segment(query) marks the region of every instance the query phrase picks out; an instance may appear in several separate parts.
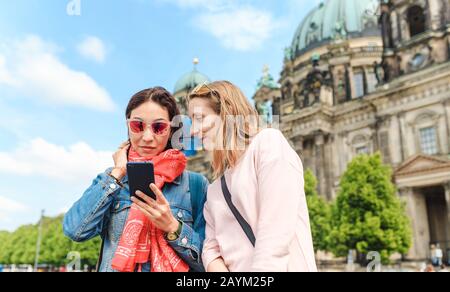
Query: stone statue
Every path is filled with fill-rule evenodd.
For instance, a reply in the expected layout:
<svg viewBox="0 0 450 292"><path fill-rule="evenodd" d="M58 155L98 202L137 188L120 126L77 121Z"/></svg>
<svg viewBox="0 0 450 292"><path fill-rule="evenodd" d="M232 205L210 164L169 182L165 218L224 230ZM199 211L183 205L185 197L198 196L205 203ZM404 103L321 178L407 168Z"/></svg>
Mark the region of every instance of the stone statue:
<svg viewBox="0 0 450 292"><path fill-rule="evenodd" d="M334 32L335 30L334 39L335 40L342 40L347 38L347 32L345 27L345 23L340 21L338 21L337 23L336 21Z"/></svg>
<svg viewBox="0 0 450 292"><path fill-rule="evenodd" d="M290 47L286 47L284 51L284 56L285 60L292 60L292 49Z"/></svg>
<svg viewBox="0 0 450 292"><path fill-rule="evenodd" d="M302 107L302 103L301 99L302 97L299 92L295 92L294 95L294 111L296 110L300 110Z"/></svg>
<svg viewBox="0 0 450 292"><path fill-rule="evenodd" d="M378 86L379 85L383 83L384 83L385 79L384 74L385 76L382 66L375 61L373 65L373 70L374 70L377 81Z"/></svg>
<svg viewBox="0 0 450 292"><path fill-rule="evenodd" d="M257 102L256 104L256 108L258 112L259 115L263 117L263 119L267 122L269 122L271 113L272 111L270 103L266 101L264 102Z"/></svg>

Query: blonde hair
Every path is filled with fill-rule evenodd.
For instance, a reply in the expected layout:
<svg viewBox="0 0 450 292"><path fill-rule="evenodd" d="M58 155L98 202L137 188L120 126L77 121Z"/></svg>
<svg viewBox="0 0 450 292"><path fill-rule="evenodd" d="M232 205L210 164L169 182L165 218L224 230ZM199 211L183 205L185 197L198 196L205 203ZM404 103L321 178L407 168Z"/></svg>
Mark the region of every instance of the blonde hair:
<svg viewBox="0 0 450 292"><path fill-rule="evenodd" d="M235 167L244 153L250 143L252 138L258 133L258 121L259 117L256 110L238 87L228 81L217 81L209 84L206 83L198 86L188 95L188 102L196 98L206 99L209 103L210 107L219 115L222 122L219 133L217 137L216 146L212 154L212 164L214 180L223 175L226 169Z"/></svg>

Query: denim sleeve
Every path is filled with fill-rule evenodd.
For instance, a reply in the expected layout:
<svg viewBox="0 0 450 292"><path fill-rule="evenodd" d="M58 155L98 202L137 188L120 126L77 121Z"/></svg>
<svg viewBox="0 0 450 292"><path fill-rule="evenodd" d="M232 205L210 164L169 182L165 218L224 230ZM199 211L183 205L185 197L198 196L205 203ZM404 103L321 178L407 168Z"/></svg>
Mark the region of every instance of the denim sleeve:
<svg viewBox="0 0 450 292"><path fill-rule="evenodd" d="M202 263L201 254L205 237L205 226L206 224L203 213L203 207L206 201L206 196L208 187L208 183L205 178L203 181L203 194L201 204L196 213L197 214L193 214L194 222L192 227L187 224L183 224L182 230L180 235L178 239L174 241L169 241L169 243L177 252L182 258L190 267L193 272L203 272L205 271Z"/></svg>
<svg viewBox="0 0 450 292"><path fill-rule="evenodd" d="M113 194L120 191L121 187L113 178L108 175L110 172L110 168L107 171L97 176L90 187L86 190L80 200L76 202L66 214L64 218L63 229L65 235L74 241L79 242L83 242L102 234L103 226L105 226L110 215L109 212L113 199Z"/></svg>

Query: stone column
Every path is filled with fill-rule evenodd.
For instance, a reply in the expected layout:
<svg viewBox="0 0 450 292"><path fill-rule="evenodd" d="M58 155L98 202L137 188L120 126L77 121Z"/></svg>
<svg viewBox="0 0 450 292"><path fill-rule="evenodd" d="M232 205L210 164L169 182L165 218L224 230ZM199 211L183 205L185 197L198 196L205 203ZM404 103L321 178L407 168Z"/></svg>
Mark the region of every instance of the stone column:
<svg viewBox="0 0 450 292"><path fill-rule="evenodd" d="M345 171L347 167L347 164L350 162L351 148L349 144L348 137L348 131L347 133L346 131L339 134L341 139L340 143L339 164L340 169L339 173L340 177Z"/></svg>
<svg viewBox="0 0 450 292"><path fill-rule="evenodd" d="M445 114L445 121L447 132L447 149L450 154L450 99L446 99L448 100L443 101L443 103Z"/></svg>
<svg viewBox="0 0 450 292"><path fill-rule="evenodd" d="M398 128L399 132L399 136L400 146L399 144L401 155L401 161L403 162L405 161L407 157L406 156L404 144L404 142L406 135L406 130L404 126L404 113L399 113L397 116Z"/></svg>
<svg viewBox="0 0 450 292"><path fill-rule="evenodd" d="M329 197L329 194L326 194L326 179L325 174L324 151L324 145L325 141L324 135L321 131L317 132L315 136L314 147L314 151L316 172L318 183L318 190L319 194L325 196Z"/></svg>
<svg viewBox="0 0 450 292"><path fill-rule="evenodd" d="M413 260L426 260L429 256L429 246L430 240L429 227L426 202L424 195L409 187L399 189L399 195L402 201L406 202L407 213L411 223L413 239L412 247L408 253L407 258Z"/></svg>
<svg viewBox="0 0 450 292"><path fill-rule="evenodd" d="M446 237L446 241L449 242L450 242L450 181L448 181L445 185L444 183L445 195L447 210L447 228L446 233L447 231Z"/></svg>
<svg viewBox="0 0 450 292"><path fill-rule="evenodd" d="M430 26L432 30L437 30L441 28L442 22L442 13L441 11L444 7L443 8L440 2L442 1L428 1L429 8L429 12Z"/></svg>
<svg viewBox="0 0 450 292"><path fill-rule="evenodd" d="M341 155L338 149L339 149L338 143L339 144L341 140L337 134L335 134L331 137L331 141L329 141L329 158L327 159L330 159L329 166L330 170L329 171L329 181L328 181L330 196L333 200L336 196L335 195L335 186L336 180L339 176L340 175L339 156Z"/></svg>
<svg viewBox="0 0 450 292"><path fill-rule="evenodd" d="M381 28L383 43L384 48L391 48L393 47L392 34L392 24L389 6L386 4L381 4L381 13L380 20Z"/></svg>
<svg viewBox="0 0 450 292"><path fill-rule="evenodd" d="M303 152L303 148L304 138L302 137L300 137L296 139L295 146L295 150L298 152L296 153L301 153Z"/></svg>

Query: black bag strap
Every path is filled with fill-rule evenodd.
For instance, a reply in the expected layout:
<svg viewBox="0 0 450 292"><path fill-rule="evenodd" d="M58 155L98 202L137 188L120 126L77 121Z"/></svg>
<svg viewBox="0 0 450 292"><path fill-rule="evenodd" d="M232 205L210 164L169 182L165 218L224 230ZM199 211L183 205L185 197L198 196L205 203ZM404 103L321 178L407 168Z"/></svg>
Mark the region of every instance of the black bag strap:
<svg viewBox="0 0 450 292"><path fill-rule="evenodd" d="M230 209L235 217L242 228L244 232L254 247L255 247L256 241L256 240L255 236L251 227L248 223L243 217L232 202L232 197L227 185L225 176L222 176L221 181L222 191L225 199Z"/></svg>

